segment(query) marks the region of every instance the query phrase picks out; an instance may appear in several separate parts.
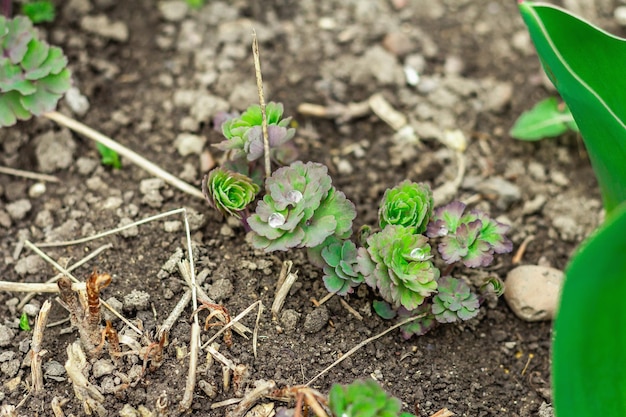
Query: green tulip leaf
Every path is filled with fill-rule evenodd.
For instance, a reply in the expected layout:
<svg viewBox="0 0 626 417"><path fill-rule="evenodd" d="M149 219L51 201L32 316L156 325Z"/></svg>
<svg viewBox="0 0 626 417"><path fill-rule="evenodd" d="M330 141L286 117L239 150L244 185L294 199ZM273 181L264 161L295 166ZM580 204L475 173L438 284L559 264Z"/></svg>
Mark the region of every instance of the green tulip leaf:
<svg viewBox="0 0 626 417"><path fill-rule="evenodd" d="M554 400L557 417L621 417L626 415L626 346L626 305L623 299L626 292L626 233L626 204L622 204L605 224L581 246L568 268L561 296L561 302L555 325L555 338L553 348L553 380Z"/></svg>
<svg viewBox="0 0 626 417"><path fill-rule="evenodd" d="M569 108L579 128L587 149L600 186L605 208L610 213L626 198L626 102L623 98L626 87L624 68L626 61L626 41L602 30L560 8L542 3L520 2L519 7L545 71Z"/></svg>

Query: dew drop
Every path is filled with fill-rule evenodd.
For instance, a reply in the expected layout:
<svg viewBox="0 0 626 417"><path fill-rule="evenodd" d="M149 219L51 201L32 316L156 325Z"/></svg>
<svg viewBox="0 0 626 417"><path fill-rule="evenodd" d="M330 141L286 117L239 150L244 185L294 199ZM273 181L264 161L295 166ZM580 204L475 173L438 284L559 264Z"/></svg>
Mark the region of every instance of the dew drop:
<svg viewBox="0 0 626 417"><path fill-rule="evenodd" d="M281 213L275 212L269 216L268 221L269 226L273 228L276 228L283 225L284 224L286 220L284 216Z"/></svg>
<svg viewBox="0 0 626 417"><path fill-rule="evenodd" d="M303 197L303 196L301 192L297 190L292 190L287 193L286 198L289 201L295 204L297 204Z"/></svg>
<svg viewBox="0 0 626 417"><path fill-rule="evenodd" d="M429 252L422 248L415 248L411 251L409 256L413 259L417 261L424 261L431 258L431 256Z"/></svg>

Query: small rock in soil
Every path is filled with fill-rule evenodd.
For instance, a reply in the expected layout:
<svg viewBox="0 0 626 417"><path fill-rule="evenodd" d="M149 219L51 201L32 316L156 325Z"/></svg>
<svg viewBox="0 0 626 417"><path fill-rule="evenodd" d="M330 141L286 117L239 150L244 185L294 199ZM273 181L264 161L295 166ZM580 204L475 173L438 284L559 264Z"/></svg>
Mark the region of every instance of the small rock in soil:
<svg viewBox="0 0 626 417"><path fill-rule="evenodd" d="M128 41L129 35L128 26L122 21L111 22L107 16L103 14L95 16L85 16L81 19L80 24L81 28L87 32L93 33L106 38L120 42L124 42Z"/></svg>
<svg viewBox="0 0 626 417"><path fill-rule="evenodd" d="M63 129L58 132L49 131L35 138L36 147L35 154L40 170L45 173L51 173L58 169L66 169L73 163L73 155L76 145L68 129Z"/></svg>
<svg viewBox="0 0 626 417"><path fill-rule="evenodd" d="M288 333L295 331L298 322L301 314L296 311L291 309L287 309L282 312L280 319L282 325L284 330Z"/></svg>
<svg viewBox="0 0 626 417"><path fill-rule="evenodd" d="M85 115L89 109L90 105L88 100L85 96L81 94L80 90L76 87L71 87L65 94L64 98L66 102L74 114L81 116Z"/></svg>
<svg viewBox="0 0 626 417"><path fill-rule="evenodd" d="M554 417L554 412L553 407L545 402L543 402L540 406L537 416L540 417Z"/></svg>
<svg viewBox="0 0 626 417"><path fill-rule="evenodd" d="M0 347L4 347L9 345L12 343L13 339L15 336L15 332L10 328L2 324L0 324Z"/></svg>
<svg viewBox="0 0 626 417"><path fill-rule="evenodd" d="M178 151L181 156L187 156L193 154L199 155L202 151L206 142L206 137L195 135L188 133L182 133L177 136L174 143Z"/></svg>
<svg viewBox="0 0 626 417"><path fill-rule="evenodd" d="M0 353L0 363L8 361L14 359L16 355L16 352L12 351L2 351L4 352Z"/></svg>
<svg viewBox="0 0 626 417"><path fill-rule="evenodd" d="M505 283L505 290L504 297L512 311L521 319L527 321L531 321L551 320L555 315L558 303L558 299L563 279L563 272L554 268L532 265L524 265L515 268L508 273Z"/></svg>
<svg viewBox="0 0 626 417"><path fill-rule="evenodd" d="M139 311L147 309L149 305L150 298L150 294L146 293L146 292L135 289L130 293L124 296L123 303L123 311L132 311L136 310Z"/></svg>
<svg viewBox="0 0 626 417"><path fill-rule="evenodd" d="M323 329L327 323L329 319L329 313L327 308L322 305L306 315L303 326L304 333L316 333Z"/></svg>
<svg viewBox="0 0 626 417"><path fill-rule="evenodd" d="M7 212L3 210L0 210L0 226L1 226L8 229L10 226L11 228L12 221L11 223L11 218Z"/></svg>
<svg viewBox="0 0 626 417"><path fill-rule="evenodd" d="M46 236L45 241L48 242L54 242L67 240L73 238L80 227L79 223L75 219L70 219L58 227L50 231Z"/></svg>
<svg viewBox="0 0 626 417"><path fill-rule="evenodd" d="M30 188L29 186L28 194L30 198L37 198L45 194L47 188L45 184L45 183L40 182L33 184Z"/></svg>
<svg viewBox="0 0 626 417"><path fill-rule="evenodd" d="M27 275L28 274L32 275L40 272L46 265L42 258L37 255L29 255L18 260L14 268L17 273L21 276Z"/></svg>
<svg viewBox="0 0 626 417"><path fill-rule="evenodd" d="M14 202L8 204L4 207L8 213L13 220L20 220L26 217L27 213L31 210L32 206L31 202L27 199L21 199Z"/></svg>
<svg viewBox="0 0 626 417"><path fill-rule="evenodd" d="M167 272L168 273L172 273L177 267L178 263L182 260L183 255L183 251L180 247L176 249L175 253L170 256L170 257L161 268L162 270Z"/></svg>
<svg viewBox="0 0 626 417"><path fill-rule="evenodd" d="M212 284L208 286L208 295L217 302L229 298L233 294L234 290L233 284L230 280L226 279L219 279Z"/></svg>
<svg viewBox="0 0 626 417"><path fill-rule="evenodd" d="M173 221L168 221L164 222L163 227L165 232L170 233L178 232L178 231L182 229L182 222L177 220Z"/></svg>
<svg viewBox="0 0 626 417"><path fill-rule="evenodd" d="M100 359L93 364L92 371L93 376L96 378L102 377L102 376L111 374L116 368L112 361L108 359Z"/></svg>
<svg viewBox="0 0 626 417"><path fill-rule="evenodd" d="M617 7L614 11L614 17L617 23L623 26L626 26L626 6L619 6L621 7Z"/></svg>
<svg viewBox="0 0 626 417"><path fill-rule="evenodd" d="M178 22L184 19L186 15L188 10L188 4L184 1L180 1L177 0L173 1L163 1L159 3L158 7L161 14L165 20L172 22Z"/></svg>
<svg viewBox="0 0 626 417"><path fill-rule="evenodd" d="M30 317L34 317L38 314L40 310L40 306L33 303L28 303L23 307L22 312L25 313Z"/></svg>
<svg viewBox="0 0 626 417"><path fill-rule="evenodd" d="M506 209L512 204L520 200L521 198L521 191L517 185L500 177L491 177L486 180L476 185L475 189L481 193L486 195L495 194L498 196L497 207L501 209Z"/></svg>
<svg viewBox="0 0 626 417"><path fill-rule="evenodd" d="M232 228L228 225L227 224L223 224L220 229L220 235L226 237L233 237L235 234Z"/></svg>
<svg viewBox="0 0 626 417"><path fill-rule="evenodd" d="M65 380L64 376L66 372L65 367L59 362L54 360L50 360L52 361L45 362L42 366L44 373L44 377L52 379L60 382Z"/></svg>
<svg viewBox="0 0 626 417"><path fill-rule="evenodd" d="M404 84L404 73L395 56L380 46L376 45L370 49L360 58L351 75L351 82L354 84L370 84L374 78L379 84L388 85L396 84L400 85Z"/></svg>
<svg viewBox="0 0 626 417"><path fill-rule="evenodd" d="M20 360L18 359L15 359L5 362L0 365L0 371L6 375L7 377L11 378L15 376L19 370L20 366Z"/></svg>
<svg viewBox="0 0 626 417"><path fill-rule="evenodd" d="M128 238L134 237L138 236L139 232L138 227L135 225L121 231L120 233L123 237ZM127 217L122 217L124 218L121 218L117 226L118 227L123 227L133 223L131 219Z"/></svg>
<svg viewBox="0 0 626 417"><path fill-rule="evenodd" d="M90 175L97 167L99 163L96 159L89 158L85 157L80 157L76 162L76 166L79 174L86 176Z"/></svg>

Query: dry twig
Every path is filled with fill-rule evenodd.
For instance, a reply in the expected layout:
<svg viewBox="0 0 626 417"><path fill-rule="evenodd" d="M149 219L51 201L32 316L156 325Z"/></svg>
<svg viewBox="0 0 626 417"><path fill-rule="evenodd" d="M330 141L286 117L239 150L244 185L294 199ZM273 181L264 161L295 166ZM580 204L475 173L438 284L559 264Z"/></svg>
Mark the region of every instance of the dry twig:
<svg viewBox="0 0 626 417"><path fill-rule="evenodd" d="M0 166L0 174L4 174L40 181L53 182L57 183L60 182L59 178L51 175L42 174L34 172L15 169L7 167Z"/></svg>
<svg viewBox="0 0 626 417"><path fill-rule="evenodd" d="M260 380L256 382L256 388L250 392L240 401L238 405L231 410L229 410L226 414L227 417L242 417L248 409L254 405L258 400L268 395L271 391L275 389L275 381L270 381Z"/></svg>
<svg viewBox="0 0 626 417"><path fill-rule="evenodd" d="M46 326L51 305L50 301L46 300L43 304L40 310L35 323L30 351L31 359L32 392L36 394L40 392L43 388L43 378L41 366L42 362L42 357L48 352L41 349L43 338L43 333Z"/></svg>
<svg viewBox="0 0 626 417"><path fill-rule="evenodd" d="M269 138L267 122L266 106L263 89L262 72L261 73L258 39L255 31L253 29L253 40L252 47L255 70L255 74L259 98L260 107L262 116L262 131L264 146L264 151L265 173L266 178L271 177L271 166L270 155Z"/></svg>
<svg viewBox="0 0 626 417"><path fill-rule="evenodd" d="M96 387L91 384L83 373L83 371L87 365L87 360L78 340L67 347L68 358L65 364L65 368L69 378L72 382L75 395L79 400L83 401L83 408L86 415L90 415L94 412L99 416L107 416L107 411L102 404L105 400L104 396L100 393Z"/></svg>

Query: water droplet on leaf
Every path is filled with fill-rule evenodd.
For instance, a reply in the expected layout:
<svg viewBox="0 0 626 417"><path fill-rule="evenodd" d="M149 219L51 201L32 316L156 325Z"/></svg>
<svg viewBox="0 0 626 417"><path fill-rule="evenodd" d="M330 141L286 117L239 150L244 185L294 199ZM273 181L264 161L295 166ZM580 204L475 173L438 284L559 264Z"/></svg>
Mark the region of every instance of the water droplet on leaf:
<svg viewBox="0 0 626 417"><path fill-rule="evenodd" d="M292 190L287 193L286 198L289 201L295 204L297 204L303 197L303 196L301 192L297 190Z"/></svg>
<svg viewBox="0 0 626 417"><path fill-rule="evenodd" d="M284 216L281 213L275 212L269 216L268 221L269 226L273 228L276 228L283 225L284 224L286 220Z"/></svg>

